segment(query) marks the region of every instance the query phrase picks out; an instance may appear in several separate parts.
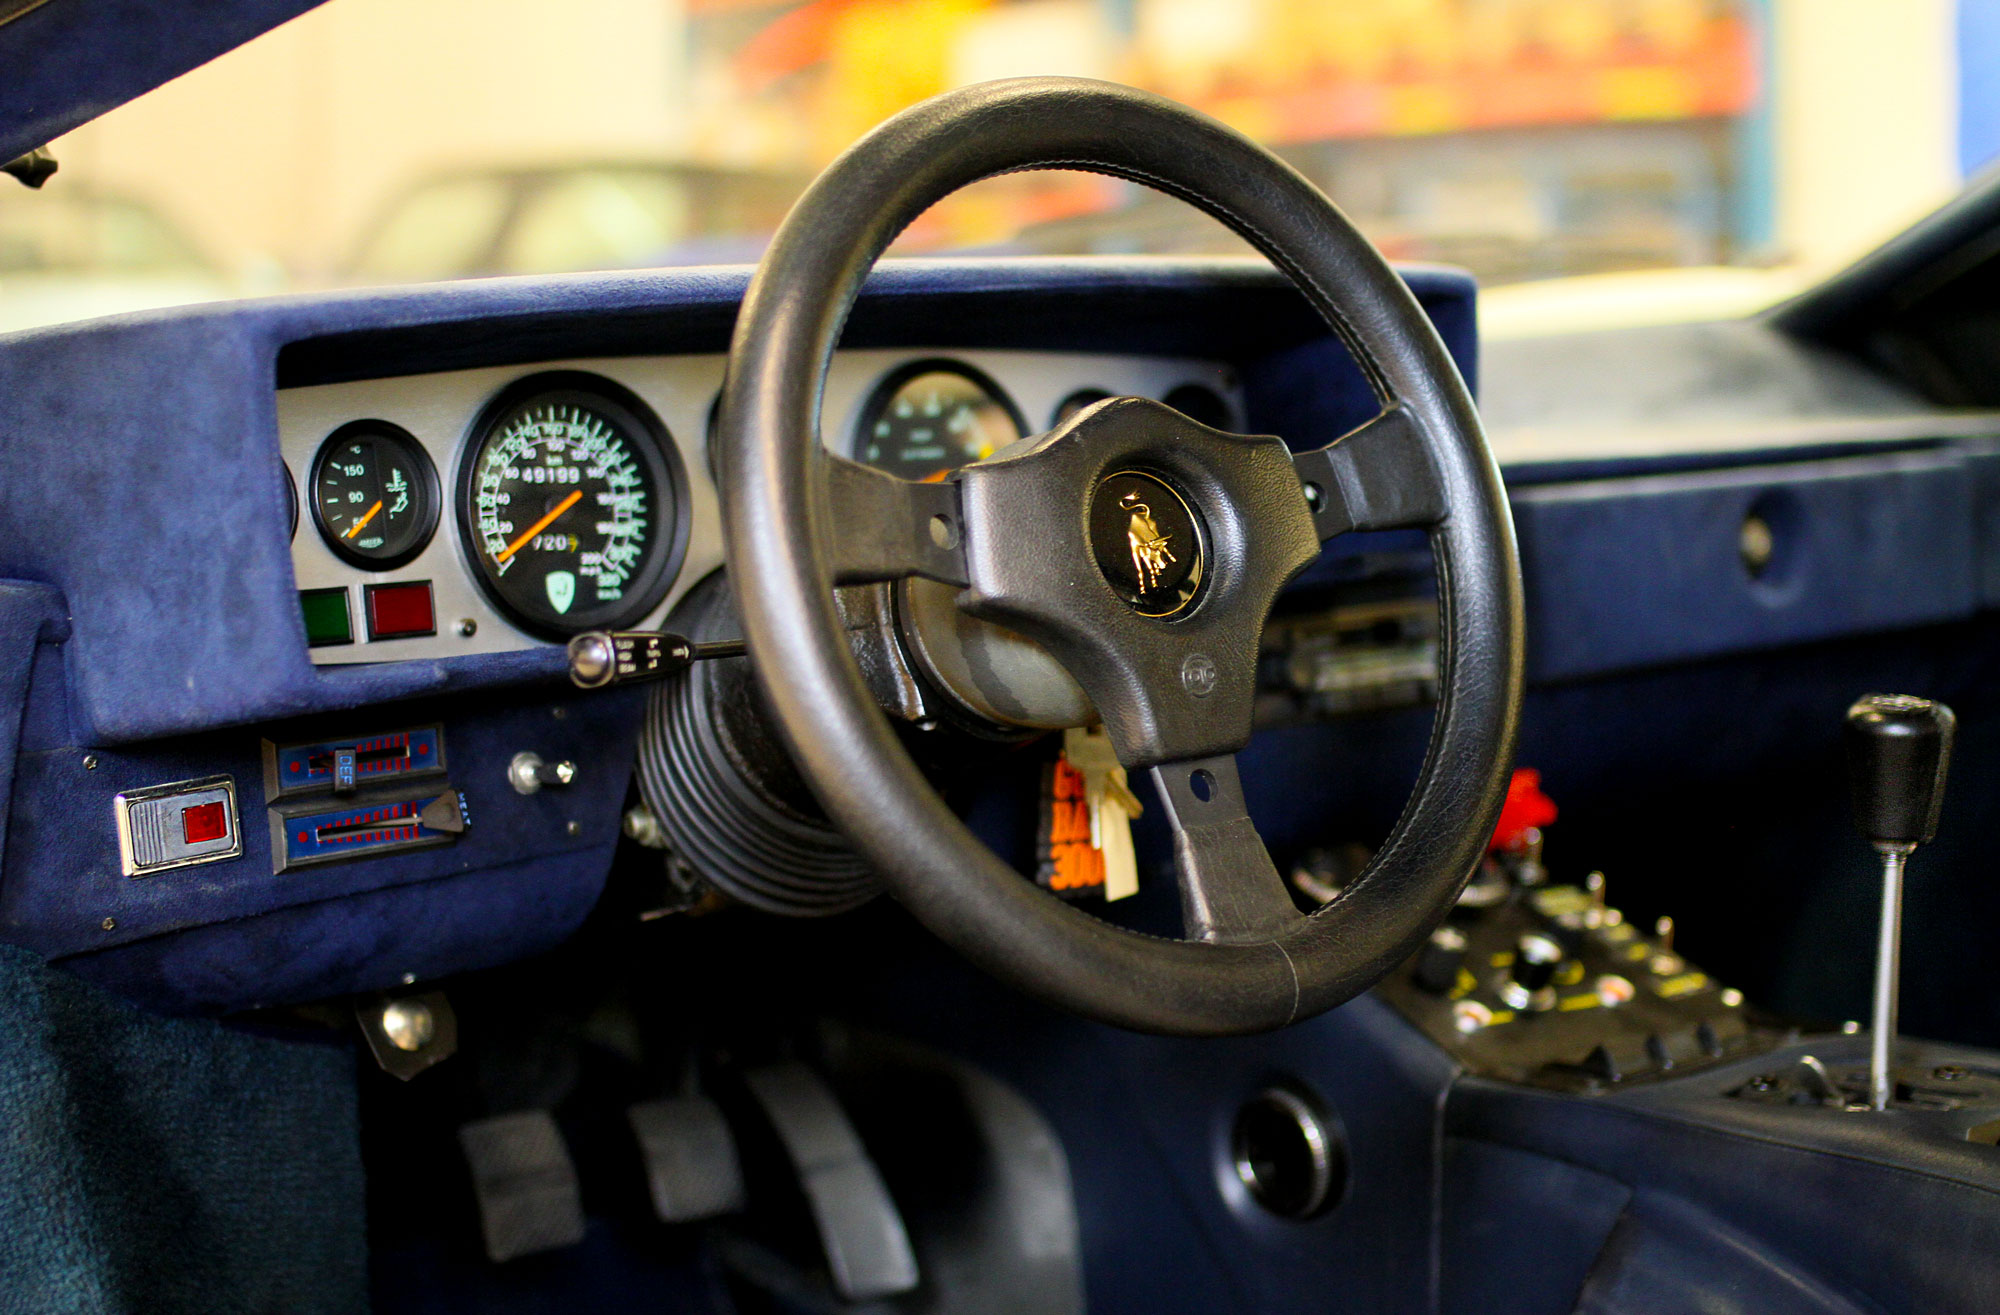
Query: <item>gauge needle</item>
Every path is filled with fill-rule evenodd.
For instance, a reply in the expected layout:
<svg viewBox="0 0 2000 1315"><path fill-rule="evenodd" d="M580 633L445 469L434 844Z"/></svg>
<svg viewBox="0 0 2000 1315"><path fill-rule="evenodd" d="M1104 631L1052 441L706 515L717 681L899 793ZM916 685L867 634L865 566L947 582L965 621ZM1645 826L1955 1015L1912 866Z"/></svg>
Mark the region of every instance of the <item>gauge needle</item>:
<svg viewBox="0 0 2000 1315"><path fill-rule="evenodd" d="M495 557L496 563L505 563L538 534L556 521L581 500L583 495L581 490L573 490L554 508L520 535Z"/></svg>
<svg viewBox="0 0 2000 1315"><path fill-rule="evenodd" d="M359 520L343 533L342 538L350 539L360 532L383 508L383 501L378 499Z"/></svg>

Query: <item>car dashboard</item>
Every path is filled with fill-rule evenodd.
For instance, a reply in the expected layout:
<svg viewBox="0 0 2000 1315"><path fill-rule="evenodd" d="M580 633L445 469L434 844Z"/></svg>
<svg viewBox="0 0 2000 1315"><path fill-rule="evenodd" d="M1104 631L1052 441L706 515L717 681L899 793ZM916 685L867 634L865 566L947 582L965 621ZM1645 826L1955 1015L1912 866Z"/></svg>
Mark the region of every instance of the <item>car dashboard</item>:
<svg viewBox="0 0 2000 1315"><path fill-rule="evenodd" d="M1493 914L1460 906L1461 947L1442 968L1429 949L1350 1005L1267 1038L1161 1042L1062 1018L1002 993L868 914L833 927L677 903L631 815L654 686L575 687L563 641L586 627L681 625L725 566L711 426L743 269L511 280L195 307L0 338L0 709L0 787L5 790L0 936L157 1012L227 1015L327 1000L383 1001L583 943L592 913L649 929L666 1008L688 1026L766 1036L808 979L857 1015L985 1066L1047 1113L1082 1201L1146 1225L1089 1229L1092 1288L1194 1308L1306 1309L1335 1282L1384 1307L1505 1305L1481 1284L1532 1271L1553 1291L1628 1214L1591 1164L1669 1176L1722 1170L1674 1141L1726 1123L1776 1172L1803 1148L1851 1163L1863 1128L1795 1125L1786 1057L1806 1044L1748 1010L1785 992L1752 892L1760 871L1838 865L1855 843L1812 810L1824 782L1805 782L1856 688L1944 685L1973 726L1981 670L1927 656L1988 632L2000 599L2000 415L1945 407L1763 320L1480 347L1469 278L1419 267L1404 275L1481 402L1519 534L1530 648L1520 761L1540 767L1567 814L1551 868L1607 867L1615 888L1561 880ZM1284 280L1257 262L1140 260L888 262L867 283L831 369L819 441L906 479L938 478L1102 393L1151 396L1212 424L1320 447L1371 416L1376 403L1354 363ZM1336 842L1386 833L1424 750L1438 687L1434 566L1420 531L1341 535L1287 588L1264 635L1254 743L1238 757L1253 820L1297 890L1329 892L1353 866ZM1226 1175L1232 1112L1265 1096L1285 1073L1325 1098L1351 1161L1345 1204L1305 1220L1276 1217ZM1031 755L991 742L948 794L985 840L1032 873L1034 822L963 786L1033 778ZM1171 935L1166 831L1154 816L1134 825L1143 890L1105 917ZM1838 1198L1805 1189L1732 1216L1733 1225L1822 1237ZM1496 1234L1483 1223L1588 1199L1578 1243ZM1574 941L1569 976L1528 987L1509 946L1534 934ZM1918 1138L1938 1173L1979 1176L1954 1107ZM1675 899L1706 906L1678 948L1617 913ZM1165 1235L1249 1239L1229 1258L1151 1241ZM637 869L654 884L612 896L607 881ZM1705 825L1662 843L1662 812ZM1753 834L1785 853L1700 843ZM1858 1037L1811 1045L1840 1067ZM1899 1159L1870 1190L1907 1192ZM1108 1110L1143 1137L1107 1138ZM1538 1121L1581 1100L1588 1119Z"/></svg>
<svg viewBox="0 0 2000 1315"><path fill-rule="evenodd" d="M2 749L12 788L0 922L12 939L171 1012L239 1010L423 979L545 950L576 927L596 901L620 833L644 691L578 692L565 679L563 639L580 628L658 624L722 559L710 429L730 320L746 271L491 282L201 307L19 335L0 352L0 461L18 495L6 500L8 655L23 712ZM1160 396L1229 428L1250 425L1258 382L1325 366L1337 384L1304 403L1313 430L1335 434L1366 412L1362 381L1281 283L1247 264L918 262L878 275L835 362L824 408L826 443L907 478L935 478L1101 394ZM1457 275L1419 273L1425 295L1469 349L1470 285ZM523 755L568 773L544 789L520 790ZM77 490L88 490L92 529L76 528Z"/></svg>
<svg viewBox="0 0 2000 1315"><path fill-rule="evenodd" d="M23 713L0 748L12 784L0 926L13 939L160 1008L211 1013L367 990L520 957L559 942L596 902L621 833L644 691L579 692L565 680L564 638L582 628L660 624L723 561L710 429L743 270L491 281L192 308L19 335L0 345L0 540L8 543L3 642ZM1754 324L1731 329L1771 359L1768 414L1691 443L1716 345L1644 337L1624 347L1683 377L1641 423L1589 409L1592 382L1632 364L1575 365L1566 410L1504 378L1487 411L1514 505L1530 608L1531 681L1544 684L1971 616L2000 598L1982 557L1989 513L1969 492L1995 460L1990 416L1939 411L1886 384L1842 394L1823 358ZM822 442L910 479L936 478L1104 393L1155 396L1226 427L1280 434L1297 449L1331 440L1371 414L1372 398L1350 359L1282 280L1258 262L1135 260L890 262L856 306L824 399ZM1245 758L1245 783L1274 853L1303 853L1341 816L1288 787L1305 772L1373 783L1371 756L1400 762L1418 751L1435 661L1429 557L1420 533L1344 535L1292 586L1267 635L1258 743ZM1469 279L1416 268L1405 275L1469 380L1479 376ZM1358 741L1314 724L1371 710L1408 728ZM220 800L224 823L164 835L163 820ZM1369 783L1341 808L1360 816L1394 795Z"/></svg>

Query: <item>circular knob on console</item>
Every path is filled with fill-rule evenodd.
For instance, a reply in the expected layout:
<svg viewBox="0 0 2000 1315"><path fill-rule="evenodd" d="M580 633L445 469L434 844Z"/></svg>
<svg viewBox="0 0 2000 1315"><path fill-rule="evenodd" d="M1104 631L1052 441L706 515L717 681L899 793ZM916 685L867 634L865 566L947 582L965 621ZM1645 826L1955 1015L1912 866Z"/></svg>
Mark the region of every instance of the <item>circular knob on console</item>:
<svg viewBox="0 0 2000 1315"><path fill-rule="evenodd" d="M1557 1001L1552 981L1556 969L1566 956L1562 945L1552 937L1539 933L1530 933L1519 938L1509 981L1503 984L1500 993L1504 1002L1517 1011L1541 1012L1553 1008Z"/></svg>
<svg viewBox="0 0 2000 1315"><path fill-rule="evenodd" d="M1532 933L1519 938L1512 974L1512 979L1531 993L1550 985L1556 968L1565 956L1562 946L1551 937L1538 933Z"/></svg>
<svg viewBox="0 0 2000 1315"><path fill-rule="evenodd" d="M1447 993L1455 984L1467 950L1467 939L1463 932L1451 926L1441 926L1433 933L1419 953L1412 972L1412 982L1421 990L1438 995Z"/></svg>

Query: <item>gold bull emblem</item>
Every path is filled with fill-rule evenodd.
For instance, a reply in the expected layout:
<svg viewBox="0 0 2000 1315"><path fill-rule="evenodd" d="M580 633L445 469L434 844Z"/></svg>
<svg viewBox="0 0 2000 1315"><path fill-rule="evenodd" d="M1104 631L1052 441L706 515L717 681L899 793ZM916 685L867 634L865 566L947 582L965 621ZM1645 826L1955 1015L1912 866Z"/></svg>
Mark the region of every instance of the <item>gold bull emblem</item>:
<svg viewBox="0 0 2000 1315"><path fill-rule="evenodd" d="M1124 494L1118 505L1132 513L1128 531L1128 543L1141 594L1150 593L1157 587L1167 565L1178 560L1170 549L1171 535L1161 533L1146 503L1139 501L1137 492Z"/></svg>

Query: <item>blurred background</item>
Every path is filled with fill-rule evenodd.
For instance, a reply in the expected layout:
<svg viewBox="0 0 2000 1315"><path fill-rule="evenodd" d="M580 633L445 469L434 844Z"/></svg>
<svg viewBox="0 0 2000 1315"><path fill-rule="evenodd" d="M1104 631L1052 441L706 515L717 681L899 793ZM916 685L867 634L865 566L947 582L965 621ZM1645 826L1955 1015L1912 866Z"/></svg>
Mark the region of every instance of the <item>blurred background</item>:
<svg viewBox="0 0 2000 1315"><path fill-rule="evenodd" d="M1482 279L1487 332L1513 335L1741 312L1770 302L1858 254L1948 197L2000 151L2000 0L571 0L336 0L53 143L61 169L41 193L0 185L0 330L149 305L332 286L752 259L810 175L879 119L941 90L986 78L1042 72L1105 77L1153 89L1213 113L1277 149L1330 194L1392 258L1458 263ZM1212 221L1137 187L1084 175L1051 173L991 180L928 213L898 245L905 252L1194 252L1244 249Z"/></svg>

